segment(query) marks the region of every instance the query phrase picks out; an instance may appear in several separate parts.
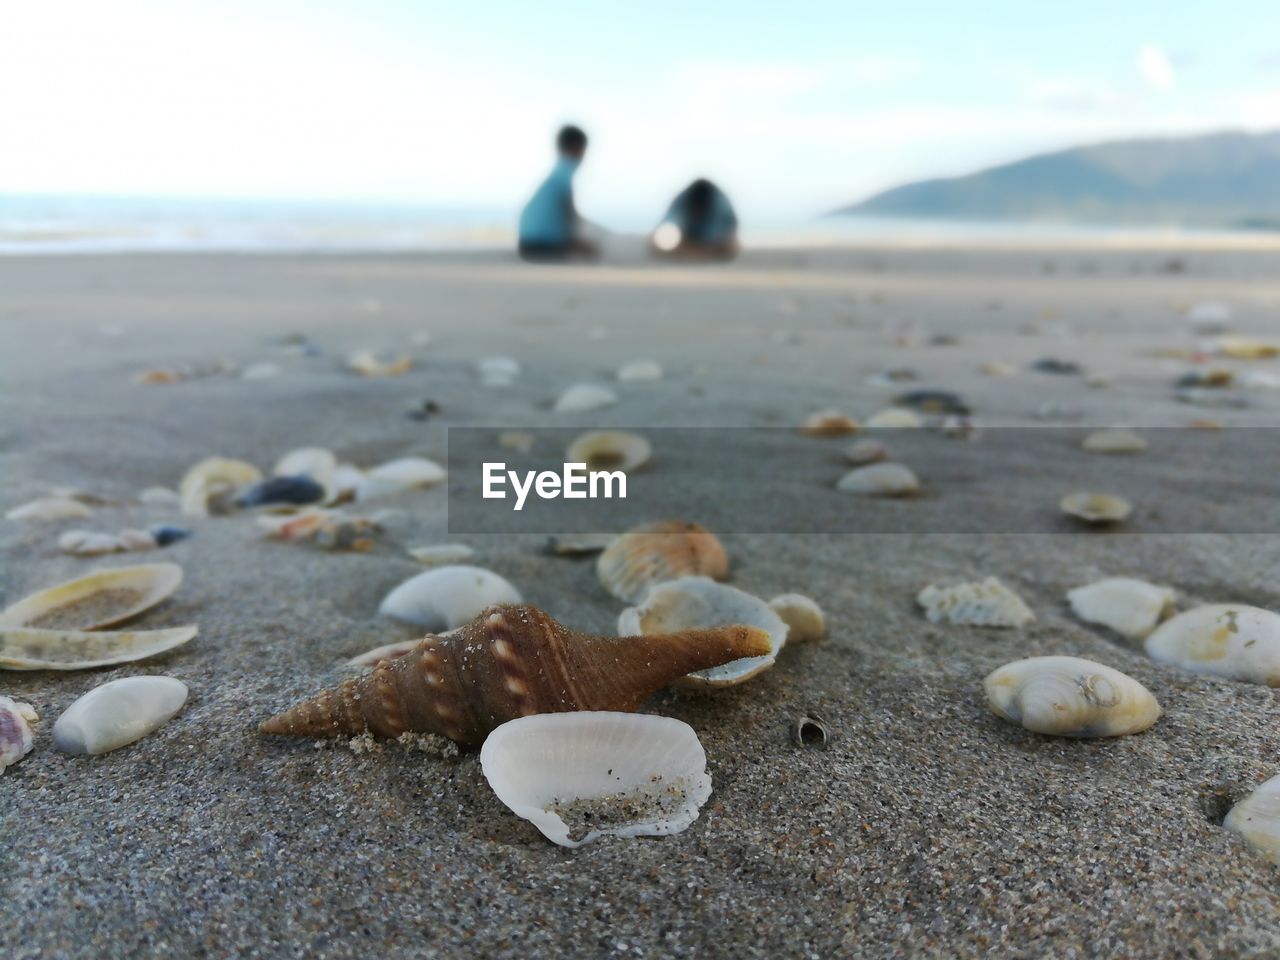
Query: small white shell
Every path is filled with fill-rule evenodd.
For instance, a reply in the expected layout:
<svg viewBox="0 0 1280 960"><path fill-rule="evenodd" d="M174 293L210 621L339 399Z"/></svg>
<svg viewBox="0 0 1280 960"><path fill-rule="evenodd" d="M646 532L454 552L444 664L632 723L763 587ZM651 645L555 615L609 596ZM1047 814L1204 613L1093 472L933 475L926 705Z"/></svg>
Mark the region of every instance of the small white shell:
<svg viewBox="0 0 1280 960"><path fill-rule="evenodd" d="M1109 578L1067 591L1067 599L1074 613L1083 621L1104 626L1126 637L1139 638L1147 636L1171 609L1175 599L1175 592L1167 587L1157 586L1137 579L1117 577Z"/></svg>
<svg viewBox="0 0 1280 960"><path fill-rule="evenodd" d="M866 466L859 467L847 473L837 482L836 489L841 492L867 496L902 496L916 492L921 488L918 479L910 469L903 465L895 463L873 463Z"/></svg>
<svg viewBox="0 0 1280 960"><path fill-rule="evenodd" d="M1035 615L1018 595L993 576L981 582L929 585L918 594L917 601L924 608L927 619L934 623L946 620L954 624L993 627L1020 627L1035 620Z"/></svg>
<svg viewBox="0 0 1280 960"><path fill-rule="evenodd" d="M1092 524L1103 524L1120 522L1127 518L1132 511L1132 505L1123 498L1111 494L1092 492L1076 492L1063 497L1060 503L1060 509L1065 513Z"/></svg>
<svg viewBox="0 0 1280 960"><path fill-rule="evenodd" d="M107 682L95 688L77 700L60 715L53 728L54 743L61 750L72 755L97 755L128 745L156 730L179 712L187 699L188 687L176 678L160 676L134 676Z"/></svg>
<svg viewBox="0 0 1280 960"><path fill-rule="evenodd" d="M205 459L189 469L182 479L180 486L181 507L184 514L201 516L208 515L211 502L224 500L240 488L257 482L262 479L262 473L254 466L244 461L216 457Z"/></svg>
<svg viewBox="0 0 1280 960"><path fill-rule="evenodd" d="M273 476L307 476L326 489L326 502L332 502L338 493L335 481L337 462L335 455L327 449L317 447L298 448L285 454L277 462L272 471Z"/></svg>
<svg viewBox="0 0 1280 960"><path fill-rule="evenodd" d="M788 626L766 602L745 592L702 576L689 576L663 582L651 587L640 605L625 609L618 618L618 636L670 633L715 626L739 624L760 628L770 635L771 653L765 656L744 658L686 676L679 683L688 686L726 686L740 683L771 667L787 640Z"/></svg>
<svg viewBox="0 0 1280 960"><path fill-rule="evenodd" d="M1280 865L1280 776L1275 776L1263 783L1250 795L1233 806L1223 821L1223 828L1236 833L1273 863Z"/></svg>
<svg viewBox="0 0 1280 960"><path fill-rule="evenodd" d="M882 461L889 458L888 450L884 444L878 440L866 439L854 443L845 450L845 458L849 463L860 466Z"/></svg>
<svg viewBox="0 0 1280 960"><path fill-rule="evenodd" d="M29 723L39 719L37 713L29 704L0 695L0 774L9 766L19 761L33 749L34 738Z"/></svg>
<svg viewBox="0 0 1280 960"><path fill-rule="evenodd" d="M474 549L464 544L443 544L408 548L407 552L416 561L425 566L436 566L456 563L470 559L475 553Z"/></svg>
<svg viewBox="0 0 1280 960"><path fill-rule="evenodd" d="M658 836L678 833L692 824L712 790L704 751L692 727L673 718L627 713L582 711L540 714L512 720L496 728L484 742L480 757L483 774L499 799L515 813L534 824L548 839L563 846L576 847L602 836Z"/></svg>
<svg viewBox="0 0 1280 960"><path fill-rule="evenodd" d="M58 547L62 552L79 556L95 556L123 551L125 547L119 536L105 533L82 530L69 530L61 534L58 539Z"/></svg>
<svg viewBox="0 0 1280 960"><path fill-rule="evenodd" d="M92 631L50 630L21 627L0 627L0 669L19 671L32 670L54 670L65 671L87 669L135 661L157 655L187 643L197 635L198 629L194 624L175 628L146 631Z"/></svg>
<svg viewBox="0 0 1280 960"><path fill-rule="evenodd" d="M1243 604L1213 604L1193 608L1168 620L1146 638L1145 647L1147 654L1157 661L1177 666L1189 671L1275 687L1280 686L1280 616L1268 610Z"/></svg>
<svg viewBox="0 0 1280 960"><path fill-rule="evenodd" d="M871 429L897 429L918 428L924 426L924 419L914 411L902 408L890 407L876 413L865 422L864 427Z"/></svg>
<svg viewBox="0 0 1280 960"><path fill-rule="evenodd" d="M380 360L372 350L364 349L351 354L348 358L347 363L349 369L364 376L377 378L401 376L411 369L412 361L409 356L400 356L391 360Z"/></svg>
<svg viewBox="0 0 1280 960"><path fill-rule="evenodd" d="M1112 428L1092 432L1082 440L1082 449L1088 452L1111 454L1125 454L1145 451L1148 446L1147 441L1130 429Z"/></svg>
<svg viewBox="0 0 1280 960"><path fill-rule="evenodd" d="M1080 738L1125 735L1139 732L1153 726L1162 711L1155 698L1142 684L1118 670L1086 659L1066 656L1048 656L1019 660L999 668L985 678L984 687L990 708L998 715L1036 733Z"/></svg>
<svg viewBox="0 0 1280 960"><path fill-rule="evenodd" d="M10 510L6 514L7 519L23 521L47 521L67 519L82 519L91 516L91 510L82 502L67 497L44 497L21 505Z"/></svg>
<svg viewBox="0 0 1280 960"><path fill-rule="evenodd" d="M644 382L660 380L663 376L663 368L658 362L647 360L640 360L625 364L618 369L616 376L619 382Z"/></svg>
<svg viewBox="0 0 1280 960"><path fill-rule="evenodd" d="M428 570L404 582L390 592L379 607L379 613L407 622L417 624L433 632L457 628L473 619L488 607L500 604L517 604L522 602L521 596L514 586L497 574L479 567L463 565L451 565Z"/></svg>
<svg viewBox="0 0 1280 960"><path fill-rule="evenodd" d="M438 463L429 459L417 457L409 457L391 461L367 471L361 479L356 489L356 501L364 501L393 494L419 487L426 487L442 483L448 474Z"/></svg>
<svg viewBox="0 0 1280 960"><path fill-rule="evenodd" d="M585 463L589 471L618 470L629 472L644 466L651 457L651 445L647 439L636 433L612 430L587 431L575 439L568 448L566 455L566 463Z"/></svg>
<svg viewBox="0 0 1280 960"><path fill-rule="evenodd" d="M182 569L171 562L104 569L40 591L13 604L0 613L0 627L29 627L58 630L92 630L122 622L160 603L177 589L183 578Z"/></svg>
<svg viewBox="0 0 1280 960"><path fill-rule="evenodd" d="M509 386L521 372L521 367L518 361L508 356L488 356L480 359L476 364L476 371L482 383L487 386L502 387Z"/></svg>
<svg viewBox="0 0 1280 960"><path fill-rule="evenodd" d="M787 642L806 642L819 640L826 636L826 626L825 617L821 608L813 599L799 593L788 593L773 598L768 604L788 627Z"/></svg>
<svg viewBox="0 0 1280 960"><path fill-rule="evenodd" d="M618 402L618 395L608 387L589 383L580 383L568 387L557 400L554 406L554 412L581 412L594 410L610 406Z"/></svg>

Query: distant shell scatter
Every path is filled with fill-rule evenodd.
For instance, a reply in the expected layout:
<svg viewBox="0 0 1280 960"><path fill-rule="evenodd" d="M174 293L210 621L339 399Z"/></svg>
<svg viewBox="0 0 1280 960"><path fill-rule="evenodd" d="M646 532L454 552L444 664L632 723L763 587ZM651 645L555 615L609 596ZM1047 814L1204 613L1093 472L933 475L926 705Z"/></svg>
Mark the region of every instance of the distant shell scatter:
<svg viewBox="0 0 1280 960"><path fill-rule="evenodd" d="M1129 578L1117 577L1102 580L1068 591L1067 600L1073 612L1083 621L1104 626L1125 637L1140 638L1147 636L1172 609L1176 597L1172 589Z"/></svg>
<svg viewBox="0 0 1280 960"><path fill-rule="evenodd" d="M388 594L378 609L381 614L421 626L432 632L450 630L467 623L488 607L503 604L517 604L523 601L519 591L500 575L483 568L466 565L447 565L434 568L405 581Z"/></svg>
<svg viewBox="0 0 1280 960"><path fill-rule="evenodd" d="M890 407L876 413L865 422L864 426L869 429L910 429L923 427L925 421L921 415L912 410L894 407Z"/></svg>
<svg viewBox="0 0 1280 960"><path fill-rule="evenodd" d="M156 730L181 710L188 696L187 686L175 678L160 676L135 676L107 682L95 688L77 700L60 715L53 728L55 744L61 751L75 755L97 755L128 745Z"/></svg>
<svg viewBox="0 0 1280 960"><path fill-rule="evenodd" d="M661 521L635 528L617 537L600 555L597 561L597 573L601 582L613 597L632 603L640 602L651 585L686 575L700 575L719 580L728 577L729 561L727 553L717 537L699 524L680 521Z"/></svg>
<svg viewBox="0 0 1280 960"><path fill-rule="evenodd" d="M1273 863L1280 865L1280 775L1266 781L1247 797L1231 808L1223 822L1223 827L1241 836L1251 846L1260 852Z"/></svg>
<svg viewBox="0 0 1280 960"><path fill-rule="evenodd" d="M1280 616L1268 610L1244 604L1212 604L1193 608L1169 619L1148 636L1145 642L1146 653L1153 659L1191 672L1275 687L1280 686Z"/></svg>
<svg viewBox="0 0 1280 960"><path fill-rule="evenodd" d="M1147 730L1159 718L1161 710L1155 698L1142 684L1118 670L1086 659L1066 656L1048 656L1019 660L1001 667L986 677L984 686L990 707L999 716L1040 734L1081 738L1125 735Z"/></svg>
<svg viewBox="0 0 1280 960"><path fill-rule="evenodd" d="M157 605L175 592L182 580L182 569L175 564L162 563L104 569L35 593L13 604L0 613L0 627L28 627L47 630L93 630L123 622Z"/></svg>
<svg viewBox="0 0 1280 960"><path fill-rule="evenodd" d="M34 738L29 724L38 720L38 716L32 705L0 695L0 774L3 774L5 768L16 763L33 749Z"/></svg>
<svg viewBox="0 0 1280 960"><path fill-rule="evenodd" d="M769 601L769 605L788 627L787 642L810 642L825 638L827 629L824 613L816 601L807 596L797 593L789 593L775 597Z"/></svg>
<svg viewBox="0 0 1280 960"><path fill-rule="evenodd" d="M929 585L918 594L917 601L924 609L927 619L934 623L948 621L954 624L1004 628L1022 626L1033 621L1036 616L1019 596L994 576L980 582Z"/></svg>
<svg viewBox="0 0 1280 960"><path fill-rule="evenodd" d="M618 402L618 396L612 389L597 384L579 383L565 389L554 404L554 412L584 412L611 406Z"/></svg>

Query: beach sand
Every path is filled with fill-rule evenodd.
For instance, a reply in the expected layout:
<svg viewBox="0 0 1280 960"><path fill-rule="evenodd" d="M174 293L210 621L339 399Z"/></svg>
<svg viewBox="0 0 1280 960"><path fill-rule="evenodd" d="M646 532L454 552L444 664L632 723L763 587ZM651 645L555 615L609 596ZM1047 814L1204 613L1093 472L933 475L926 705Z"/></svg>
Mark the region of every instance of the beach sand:
<svg viewBox="0 0 1280 960"><path fill-rule="evenodd" d="M192 518L135 502L146 486L175 486L188 466L209 455L243 458L266 470L288 449L317 444L366 467L405 454L445 459L448 426L787 426L826 406L866 418L911 386L958 390L982 422L1181 426L1206 415L1232 426L1273 426L1280 418L1280 390L1249 389L1246 409L1200 409L1173 401L1171 383L1190 364L1150 352L1197 345L1185 310L1206 299L1233 305L1232 330L1264 337L1278 330L1280 294L1272 251L858 249L757 252L730 266L687 270L641 264L533 269L501 256L92 256L0 258L0 462L5 510L62 485L125 501L78 521L0 524L0 596L4 603L94 568L164 559L183 565L183 587L138 626L200 625L196 641L156 659L99 671L4 673L0 694L31 702L41 715L34 751L0 776L0 955L16 958L173 956L1196 957L1280 954L1280 875L1219 822L1231 803L1280 770L1272 689L1199 677L1151 662L1133 646L1070 616L1063 592L1103 576L1130 575L1176 587L1181 605L1228 600L1276 607L1280 543L1275 536L1186 534L1164 519L1195 510L1216 463L1180 463L1178 481L1124 533L1063 532L1005 536L1000 511L1042 501L1049 516L1062 492L1052 456L997 463L965 506L989 533L938 534L911 509L947 510L946 439L917 467L931 498L892 504L907 534L723 533L737 586L765 597L796 590L819 600L831 626L826 642L787 646L773 669L733 690L660 692L644 709L691 723L705 747L714 790L698 821L678 836L557 848L494 798L473 751L455 756L384 743L371 751L258 736L260 719L342 678L341 660L415 630L375 616L382 595L418 570L405 546L463 541L534 603L574 628L611 633L621 606L598 585L592 561L547 556L542 537L449 534L443 486L382 500L388 531L369 554L265 541L250 515ZM1150 732L1102 742L1044 738L998 719L985 706L980 679L1004 661L1052 652L1100 659L1150 687L1166 713ZM53 749L51 723L76 697L108 679L139 674L174 675L192 690L183 713L149 737L111 754L75 759ZM989 576L1016 588L1039 618L1021 630L987 630L926 622L913 599L932 580ZM93 560L60 554L56 535L71 526L108 531L163 522L189 526L194 536L160 551ZM831 510L844 444L796 436L785 454L728 465L742 478L811 470L814 510ZM662 381L614 384L621 403L594 414L554 415L548 406L569 382L607 381L620 364L648 357L665 365ZM219 372L166 386L135 386L140 370L222 361L278 364L279 375L254 381ZM414 356L407 376L373 380L345 371L340 358L363 347ZM509 389L481 387L473 363L488 353L516 356L525 370ZM832 740L825 751L794 746L789 727L809 711L825 717ZM1107 388L1027 369L1050 355L1112 377ZM1236 431L1235 456L1269 456L1269 431ZM918 382L883 386L868 379L899 366L917 370ZM305 357L278 344L301 333L323 353ZM441 411L423 422L405 415L429 398ZM1280 370L1272 360L1221 364L1241 371ZM1007 361L1013 376L982 376L979 364Z"/></svg>

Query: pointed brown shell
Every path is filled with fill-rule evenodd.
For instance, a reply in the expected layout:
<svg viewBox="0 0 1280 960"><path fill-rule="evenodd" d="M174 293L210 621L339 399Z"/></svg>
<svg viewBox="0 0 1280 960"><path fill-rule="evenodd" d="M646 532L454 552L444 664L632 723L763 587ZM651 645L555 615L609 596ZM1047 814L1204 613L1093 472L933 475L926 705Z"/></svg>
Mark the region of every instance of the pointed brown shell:
<svg viewBox="0 0 1280 960"><path fill-rule="evenodd" d="M571 631L534 606L494 606L448 637L428 636L409 654L381 662L369 673L349 680L262 723L262 733L314 737L373 733L394 739L407 732L442 734L463 745L480 745L490 730L511 719L538 713L584 710L633 711L662 686L688 673L749 656L763 656L771 651L766 632L740 625L662 635L624 638L585 635Z"/></svg>
<svg viewBox="0 0 1280 960"><path fill-rule="evenodd" d="M618 537L597 559L597 573L601 582L613 596L633 604L641 602L649 587L654 584L684 576L704 576L723 581L728 576L729 562L725 549L716 536L698 524L679 521L663 521L638 527Z"/></svg>

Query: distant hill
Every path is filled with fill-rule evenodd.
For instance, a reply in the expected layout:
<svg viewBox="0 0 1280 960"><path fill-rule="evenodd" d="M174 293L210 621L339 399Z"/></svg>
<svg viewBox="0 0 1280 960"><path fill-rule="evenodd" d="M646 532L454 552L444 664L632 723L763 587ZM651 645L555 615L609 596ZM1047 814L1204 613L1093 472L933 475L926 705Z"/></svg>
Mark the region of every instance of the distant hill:
<svg viewBox="0 0 1280 960"><path fill-rule="evenodd" d="M1120 141L1044 154L959 177L919 181L894 188L835 211L834 215L856 215L987 220L1066 220L1079 222L1280 228L1280 131L1259 134L1221 133L1193 137Z"/></svg>

